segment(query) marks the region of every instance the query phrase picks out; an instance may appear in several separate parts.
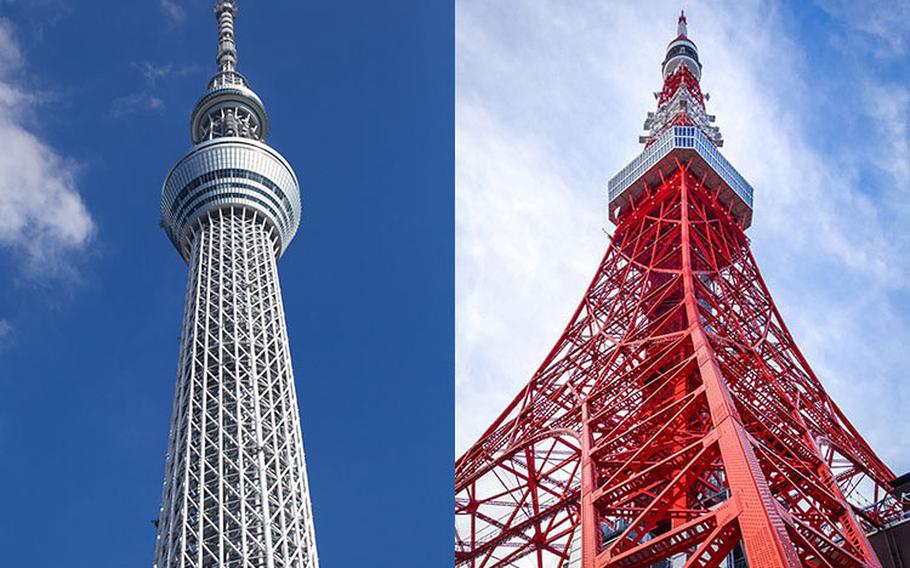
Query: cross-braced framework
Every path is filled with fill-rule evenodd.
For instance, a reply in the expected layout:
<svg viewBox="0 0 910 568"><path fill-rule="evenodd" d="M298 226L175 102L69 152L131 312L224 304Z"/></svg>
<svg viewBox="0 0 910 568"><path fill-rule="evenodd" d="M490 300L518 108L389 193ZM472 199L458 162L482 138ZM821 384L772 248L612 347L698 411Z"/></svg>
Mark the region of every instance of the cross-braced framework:
<svg viewBox="0 0 910 568"><path fill-rule="evenodd" d="M621 222L593 281L572 320L533 379L494 424L456 464L456 566L644 567L673 559L686 566L719 566L742 541L750 566L878 566L863 531L896 515L900 506L886 490L893 475L849 424L817 380L780 318L751 255L745 234L712 193L680 163L677 171Z"/></svg>
<svg viewBox="0 0 910 568"><path fill-rule="evenodd" d="M241 568L316 567L316 560L302 440L275 257L275 238L263 219L252 211L224 209L208 214L193 234L177 387L156 560L156 568L198 567Z"/></svg>
<svg viewBox="0 0 910 568"><path fill-rule="evenodd" d="M473 568L502 567L570 568L785 567L841 568L881 566L865 536L910 509L891 493L893 476L832 401L798 349L775 306L753 258L744 232L752 217L752 189L716 149L723 139L705 109L699 82L702 66L681 14L677 36L670 44L663 64L664 88L658 95L658 110L646 119L645 151L610 181L610 213L618 227L591 284L565 330L530 382L455 466L455 565Z"/></svg>
<svg viewBox="0 0 910 568"><path fill-rule="evenodd" d="M155 554L155 568L319 568L299 416L276 262L293 239L300 222L300 193L297 178L288 162L265 142L269 124L263 103L236 69L237 53L234 37L235 4L230 0L217 0L214 12L219 24L218 71L197 104L190 122L194 146L171 170L162 188L161 225L189 267L177 380Z"/></svg>

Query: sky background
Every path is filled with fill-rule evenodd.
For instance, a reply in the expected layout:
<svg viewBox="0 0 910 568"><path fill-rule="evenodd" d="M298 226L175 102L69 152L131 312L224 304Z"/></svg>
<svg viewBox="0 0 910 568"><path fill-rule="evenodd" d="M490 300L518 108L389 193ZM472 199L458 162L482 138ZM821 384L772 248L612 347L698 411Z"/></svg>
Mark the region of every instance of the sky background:
<svg viewBox="0 0 910 568"><path fill-rule="evenodd" d="M529 378L573 311L607 243L605 182L641 150L636 137L660 83L659 64L683 6L705 67L702 83L726 140L723 152L756 188L753 250L784 318L830 393L897 474L910 469L910 395L904 372L910 362L910 255L910 186L910 5L906 2L654 2L459 0L454 16L449 2L347 0L330 2L242 2L238 28L241 68L265 101L274 124L269 141L294 164L303 184L305 221L280 266L297 379L321 558L327 567L376 563L376 551L401 546L392 566L442 566L451 562L452 368L457 372L455 448L460 454ZM0 476L6 494L0 541L8 563L39 568L150 566L174 380L186 268L158 226L159 182L188 146L188 116L214 67L215 29L209 0L114 1L0 0ZM453 102L453 43L458 100Z"/></svg>
<svg viewBox="0 0 910 568"><path fill-rule="evenodd" d="M216 28L210 0L74 1L51 0L0 0L0 485L5 487L0 535L4 566L112 568L151 566L175 376L186 267L158 226L160 184L171 165L189 148L188 117L215 66ZM237 29L241 69L265 102L272 120L270 141L294 166L302 182L304 210L301 229L279 265L299 395L320 558L325 566L444 566L451 561L452 450L454 246L453 194L454 10L449 2L345 0L329 2L241 1Z"/></svg>
<svg viewBox="0 0 910 568"><path fill-rule="evenodd" d="M822 0L814 2L766 0L710 1L458 0L456 10L456 454L466 450L530 378L567 323L599 263L613 228L606 218L606 182L642 150L637 141L646 112L656 109L652 93L661 89L660 65L683 7L703 65L702 89L712 95L707 105L725 138L724 154L755 188L754 221L749 233L755 257L785 321L825 387L870 444L898 475L910 470L910 391L907 374L910 363L910 224L910 1Z"/></svg>

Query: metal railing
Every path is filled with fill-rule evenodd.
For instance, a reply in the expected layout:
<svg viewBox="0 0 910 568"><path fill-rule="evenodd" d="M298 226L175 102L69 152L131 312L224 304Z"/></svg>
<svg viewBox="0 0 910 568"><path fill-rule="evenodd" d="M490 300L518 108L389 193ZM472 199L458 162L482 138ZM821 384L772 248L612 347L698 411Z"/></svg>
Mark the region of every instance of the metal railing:
<svg viewBox="0 0 910 568"><path fill-rule="evenodd" d="M695 151L740 198L751 208L753 203L753 189L738 172L723 156L715 145L698 128L691 126L674 126L661 134L637 157L612 178L608 184L608 194L610 202L623 193L649 170L675 149L690 149Z"/></svg>

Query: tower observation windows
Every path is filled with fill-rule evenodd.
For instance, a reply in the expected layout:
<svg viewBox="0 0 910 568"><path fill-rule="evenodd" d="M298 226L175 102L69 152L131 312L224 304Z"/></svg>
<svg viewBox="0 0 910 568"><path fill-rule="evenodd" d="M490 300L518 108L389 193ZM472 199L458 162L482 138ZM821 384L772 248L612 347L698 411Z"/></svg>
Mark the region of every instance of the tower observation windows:
<svg viewBox="0 0 910 568"><path fill-rule="evenodd" d="M687 56L700 64L697 51L690 46L685 44L678 44L668 50L666 56L664 63L677 56Z"/></svg>
<svg viewBox="0 0 910 568"><path fill-rule="evenodd" d="M228 178L238 178L247 179L258 183L266 187L274 192L279 197L286 207L290 208L291 204L284 192L273 182L269 179L255 172L243 169L233 168L227 168L208 172L195 178L185 185L177 195L170 208L174 211L178 211L181 204L190 192L207 183ZM246 186L256 190L262 193L262 190Z"/></svg>
<svg viewBox="0 0 910 568"><path fill-rule="evenodd" d="M697 162L714 174L713 188L726 187L750 212L753 204L753 189L730 163L723 156L718 149L699 128L692 126L675 126L664 131L637 157L612 178L607 186L611 212L615 209L615 205L625 203L628 195L641 188L642 184L656 184L660 182L660 174L671 171L675 163L672 157L674 151L684 151L682 155L694 153L700 158Z"/></svg>
<svg viewBox="0 0 910 568"><path fill-rule="evenodd" d="M285 160L271 148L260 142L242 138L221 138L199 144L176 165L169 174L162 189L161 213L162 223L178 250L185 254L183 243L185 233L196 218L210 209L225 206L248 207L259 210L278 231L282 252L293 237L299 224L301 206L297 179Z"/></svg>

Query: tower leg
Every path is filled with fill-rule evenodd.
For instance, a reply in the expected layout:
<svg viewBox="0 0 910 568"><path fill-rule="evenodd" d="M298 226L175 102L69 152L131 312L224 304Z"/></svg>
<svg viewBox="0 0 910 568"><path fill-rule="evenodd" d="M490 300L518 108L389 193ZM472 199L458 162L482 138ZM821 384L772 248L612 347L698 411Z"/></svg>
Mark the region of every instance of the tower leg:
<svg viewBox="0 0 910 568"><path fill-rule="evenodd" d="M750 568L800 567L798 555L788 536L776 502L772 497L749 440L739 420L731 397L718 365L716 356L700 320L695 291L691 254L688 189L685 167L680 165L681 191L681 231L682 265L686 310L690 327L690 332L717 437L720 450L747 554ZM761 507L741 507L742 503L762 503Z"/></svg>
<svg viewBox="0 0 910 568"><path fill-rule="evenodd" d="M591 438L589 426L589 410L587 402L582 402L582 429L581 458L582 462L581 505L582 557L581 568L595 568L596 558L599 551L598 541L601 537L593 502L593 492L595 488L594 469L591 453Z"/></svg>

